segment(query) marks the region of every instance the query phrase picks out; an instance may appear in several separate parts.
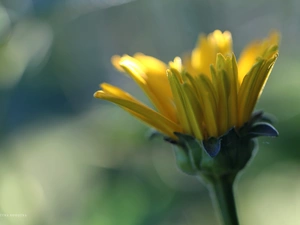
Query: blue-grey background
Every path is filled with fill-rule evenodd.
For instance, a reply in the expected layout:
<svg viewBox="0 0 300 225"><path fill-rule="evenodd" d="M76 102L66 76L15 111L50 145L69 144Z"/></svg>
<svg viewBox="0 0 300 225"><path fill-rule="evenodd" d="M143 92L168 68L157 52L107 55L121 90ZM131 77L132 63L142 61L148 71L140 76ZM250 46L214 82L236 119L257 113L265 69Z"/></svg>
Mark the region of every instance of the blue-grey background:
<svg viewBox="0 0 300 225"><path fill-rule="evenodd" d="M50 225L54 224L75 225L154 225L216 225L217 221L207 190L198 180L183 174L176 168L171 146L159 139L151 141L147 139L148 128L114 105L92 97L101 82L109 82L122 88L148 104L147 99L130 78L116 71L110 63L111 56L115 54L132 54L140 52L157 57L166 62L189 51L194 47L199 33L209 33L216 29L232 31L235 54L238 56L243 47L252 40L266 37L271 30L281 31L280 55L257 107L274 115L277 119L276 125L281 135L276 139L263 138L259 140L260 148L256 156L236 184L236 192L238 211L242 225L283 225L300 225L300 155L299 132L300 118L299 73L300 3L296 0L255 0L251 1L191 0L51 0L1 0L0 5L0 224Z"/></svg>

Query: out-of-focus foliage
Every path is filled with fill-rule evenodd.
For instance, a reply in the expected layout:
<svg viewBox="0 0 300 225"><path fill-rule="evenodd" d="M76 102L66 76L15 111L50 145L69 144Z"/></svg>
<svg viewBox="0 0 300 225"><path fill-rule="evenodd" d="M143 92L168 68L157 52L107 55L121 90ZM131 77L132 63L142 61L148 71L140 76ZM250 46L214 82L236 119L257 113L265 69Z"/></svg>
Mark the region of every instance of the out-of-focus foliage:
<svg viewBox="0 0 300 225"><path fill-rule="evenodd" d="M175 165L174 158L169 144L157 139L150 141L146 138L149 132L145 126L116 107L91 97L101 82L108 82L120 86L147 103L143 94L130 79L114 70L110 62L111 55L142 52L168 62L178 55L182 55L194 47L198 34L202 32L208 33L216 29L230 30L233 36L235 52L239 52L249 41L266 36L271 29L278 29L282 34L279 58L257 107L274 115L277 119L276 125L281 135L276 139L260 139L260 148L255 158L244 172L237 184L238 210L243 225L285 224L298 225L300 220L297 210L300 204L300 185L299 181L300 149L299 139L300 111L298 88L300 83L298 78L300 57L298 43L300 37L299 18L300 3L295 0L282 1L276 0L255 1L157 0L114 1L96 0L91 1L75 0L2 0L0 7L0 199L0 224L16 225L63 224L145 225L194 224L215 225L217 221L207 192L200 182L179 172Z"/></svg>
<svg viewBox="0 0 300 225"><path fill-rule="evenodd" d="M44 60L49 50L52 39L52 32L49 26L35 19L31 18L19 22L7 31L6 37L2 37L6 40L2 41L0 49L0 56L1 60L0 65L0 84L2 89L9 88L17 83L18 81L24 73L26 69L35 68L39 66Z"/></svg>

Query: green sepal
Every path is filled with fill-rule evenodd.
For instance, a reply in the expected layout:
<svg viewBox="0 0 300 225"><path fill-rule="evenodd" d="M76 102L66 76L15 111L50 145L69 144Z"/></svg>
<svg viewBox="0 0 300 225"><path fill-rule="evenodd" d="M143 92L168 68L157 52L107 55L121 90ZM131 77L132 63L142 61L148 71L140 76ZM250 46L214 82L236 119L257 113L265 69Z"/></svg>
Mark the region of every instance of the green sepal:
<svg viewBox="0 0 300 225"><path fill-rule="evenodd" d="M275 127L274 128L271 124L264 122L259 122L261 123L256 123L256 124L252 126L249 132L249 135L252 135L253 137L266 136L273 137L277 137L279 134Z"/></svg>
<svg viewBox="0 0 300 225"><path fill-rule="evenodd" d="M211 157L215 157L219 152L221 148L221 140L220 138L216 138L212 137L207 140L203 141L203 145L205 150Z"/></svg>
<svg viewBox="0 0 300 225"><path fill-rule="evenodd" d="M253 114L249 121L240 128L238 129L234 127L230 129L223 135L217 138L211 137L205 140L198 140L192 136L176 132L174 133L179 139L163 138L167 141L171 143L175 146L174 149L176 159L178 167L185 173L193 175L198 175L206 180L212 180L218 177L235 177L249 162L252 159L256 149L257 144L256 137L261 136L277 136L278 134L277 130L271 124L265 121L271 121L261 111Z"/></svg>
<svg viewBox="0 0 300 225"><path fill-rule="evenodd" d="M179 133L173 133L178 137L177 141L169 139L165 139L174 145L174 151L178 167L184 172L191 175L197 174L206 179L210 179L213 177L217 177L227 175L234 176L242 169L243 169L251 158L256 145L256 142L249 135L240 137L235 128L232 128L224 135L218 138L211 138L203 142L194 138L192 136Z"/></svg>
<svg viewBox="0 0 300 225"><path fill-rule="evenodd" d="M256 143L253 139L245 137L240 137L234 128L232 128L224 135L218 139L220 143L220 150L218 154L214 157L209 156L208 154L204 153L202 159L200 166L201 166L201 171L200 171L203 175L208 177L215 176L220 177L218 176L230 175L235 176L238 172L244 168L251 158L256 145Z"/></svg>
<svg viewBox="0 0 300 225"><path fill-rule="evenodd" d="M189 135L182 134L177 132L173 133L179 138L179 142L180 142L182 146L188 154L191 162L194 169L199 170L200 168L200 164L202 156L202 151L203 147L202 143L193 137Z"/></svg>
<svg viewBox="0 0 300 225"><path fill-rule="evenodd" d="M192 164L191 160L187 152L182 148L176 145L173 145L173 149L175 154L176 163L180 170L185 173L190 175L194 175L198 172L197 171Z"/></svg>
<svg viewBox="0 0 300 225"><path fill-rule="evenodd" d="M248 136L248 138L253 138L261 136L264 136L277 137L279 134L275 127L272 125L275 121L275 119L273 115L267 114L262 111L256 111L258 112L254 112L248 122L247 122L237 131L239 135L239 136L243 137L244 136Z"/></svg>
<svg viewBox="0 0 300 225"><path fill-rule="evenodd" d="M162 137L165 138L165 135L164 135L156 130L154 129L148 129L150 130L146 133L146 137L150 140L152 140L158 137Z"/></svg>

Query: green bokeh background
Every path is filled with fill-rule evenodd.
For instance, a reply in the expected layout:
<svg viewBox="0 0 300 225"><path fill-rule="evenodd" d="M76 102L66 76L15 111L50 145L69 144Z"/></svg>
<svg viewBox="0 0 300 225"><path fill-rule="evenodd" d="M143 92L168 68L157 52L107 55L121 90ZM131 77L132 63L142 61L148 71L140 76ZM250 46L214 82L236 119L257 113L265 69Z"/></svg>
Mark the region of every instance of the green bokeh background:
<svg viewBox="0 0 300 225"><path fill-rule="evenodd" d="M114 105L92 97L100 82L108 82L118 86L150 105L147 99L130 78L118 73L109 62L113 54L132 54L140 52L157 57L166 62L191 50L194 46L199 33L209 33L216 29L232 31L234 50L237 56L244 46L254 39L265 38L272 29L282 32L280 55L257 107L275 115L280 136L276 139L264 138L259 139L260 148L256 156L241 176L236 185L237 204L241 225L300 225L300 156L299 131L300 119L299 72L300 4L297 0L231 1L211 0L109 0L2 0L0 6L0 180L0 225L48 225L53 224L84 225L216 225L218 220L214 213L208 192L198 180L183 174L176 168L171 146L160 139L148 141L149 128Z"/></svg>

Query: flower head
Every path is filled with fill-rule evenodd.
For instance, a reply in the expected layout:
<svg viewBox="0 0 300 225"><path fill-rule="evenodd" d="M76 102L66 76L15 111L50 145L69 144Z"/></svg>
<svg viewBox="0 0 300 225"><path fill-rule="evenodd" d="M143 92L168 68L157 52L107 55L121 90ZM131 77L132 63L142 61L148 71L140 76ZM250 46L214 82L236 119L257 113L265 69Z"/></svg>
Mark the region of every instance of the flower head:
<svg viewBox="0 0 300 225"><path fill-rule="evenodd" d="M105 83L101 84L102 90L95 92L94 97L113 102L174 141L178 140L176 133L187 134L199 140L207 140L212 137L216 138L221 136L233 127L237 129L241 127L250 120L252 112L274 65L278 55L278 33L272 33L267 39L250 43L241 54L238 61L232 51L232 41L230 32L217 30L207 36L201 35L195 48L190 55L182 61L178 56L167 65L156 58L138 53L132 57L127 55L113 57L112 62L117 69L128 74L142 89L153 103L155 110L142 103L126 92L114 86Z"/></svg>
<svg viewBox="0 0 300 225"><path fill-rule="evenodd" d="M227 224L238 224L238 220L236 215L232 191L232 186L236 176L247 164L252 157L256 144L254 138L261 136L277 136L278 133L261 112L252 114L256 103L272 70L278 55L278 34L274 33L264 40L254 42L247 46L241 54L238 61L232 51L232 41L230 32L217 30L207 36L200 36L196 46L189 56L185 57L183 61L177 57L167 65L156 58L138 53L132 57L127 55L113 57L112 62L117 69L128 74L143 90L156 108L156 111L145 105L126 92L114 86L105 83L101 85L102 90L95 92L94 97L113 102L157 130L165 136L165 140L173 144L177 164L180 169L187 174L199 176L209 185L216 194L223 217Z"/></svg>

